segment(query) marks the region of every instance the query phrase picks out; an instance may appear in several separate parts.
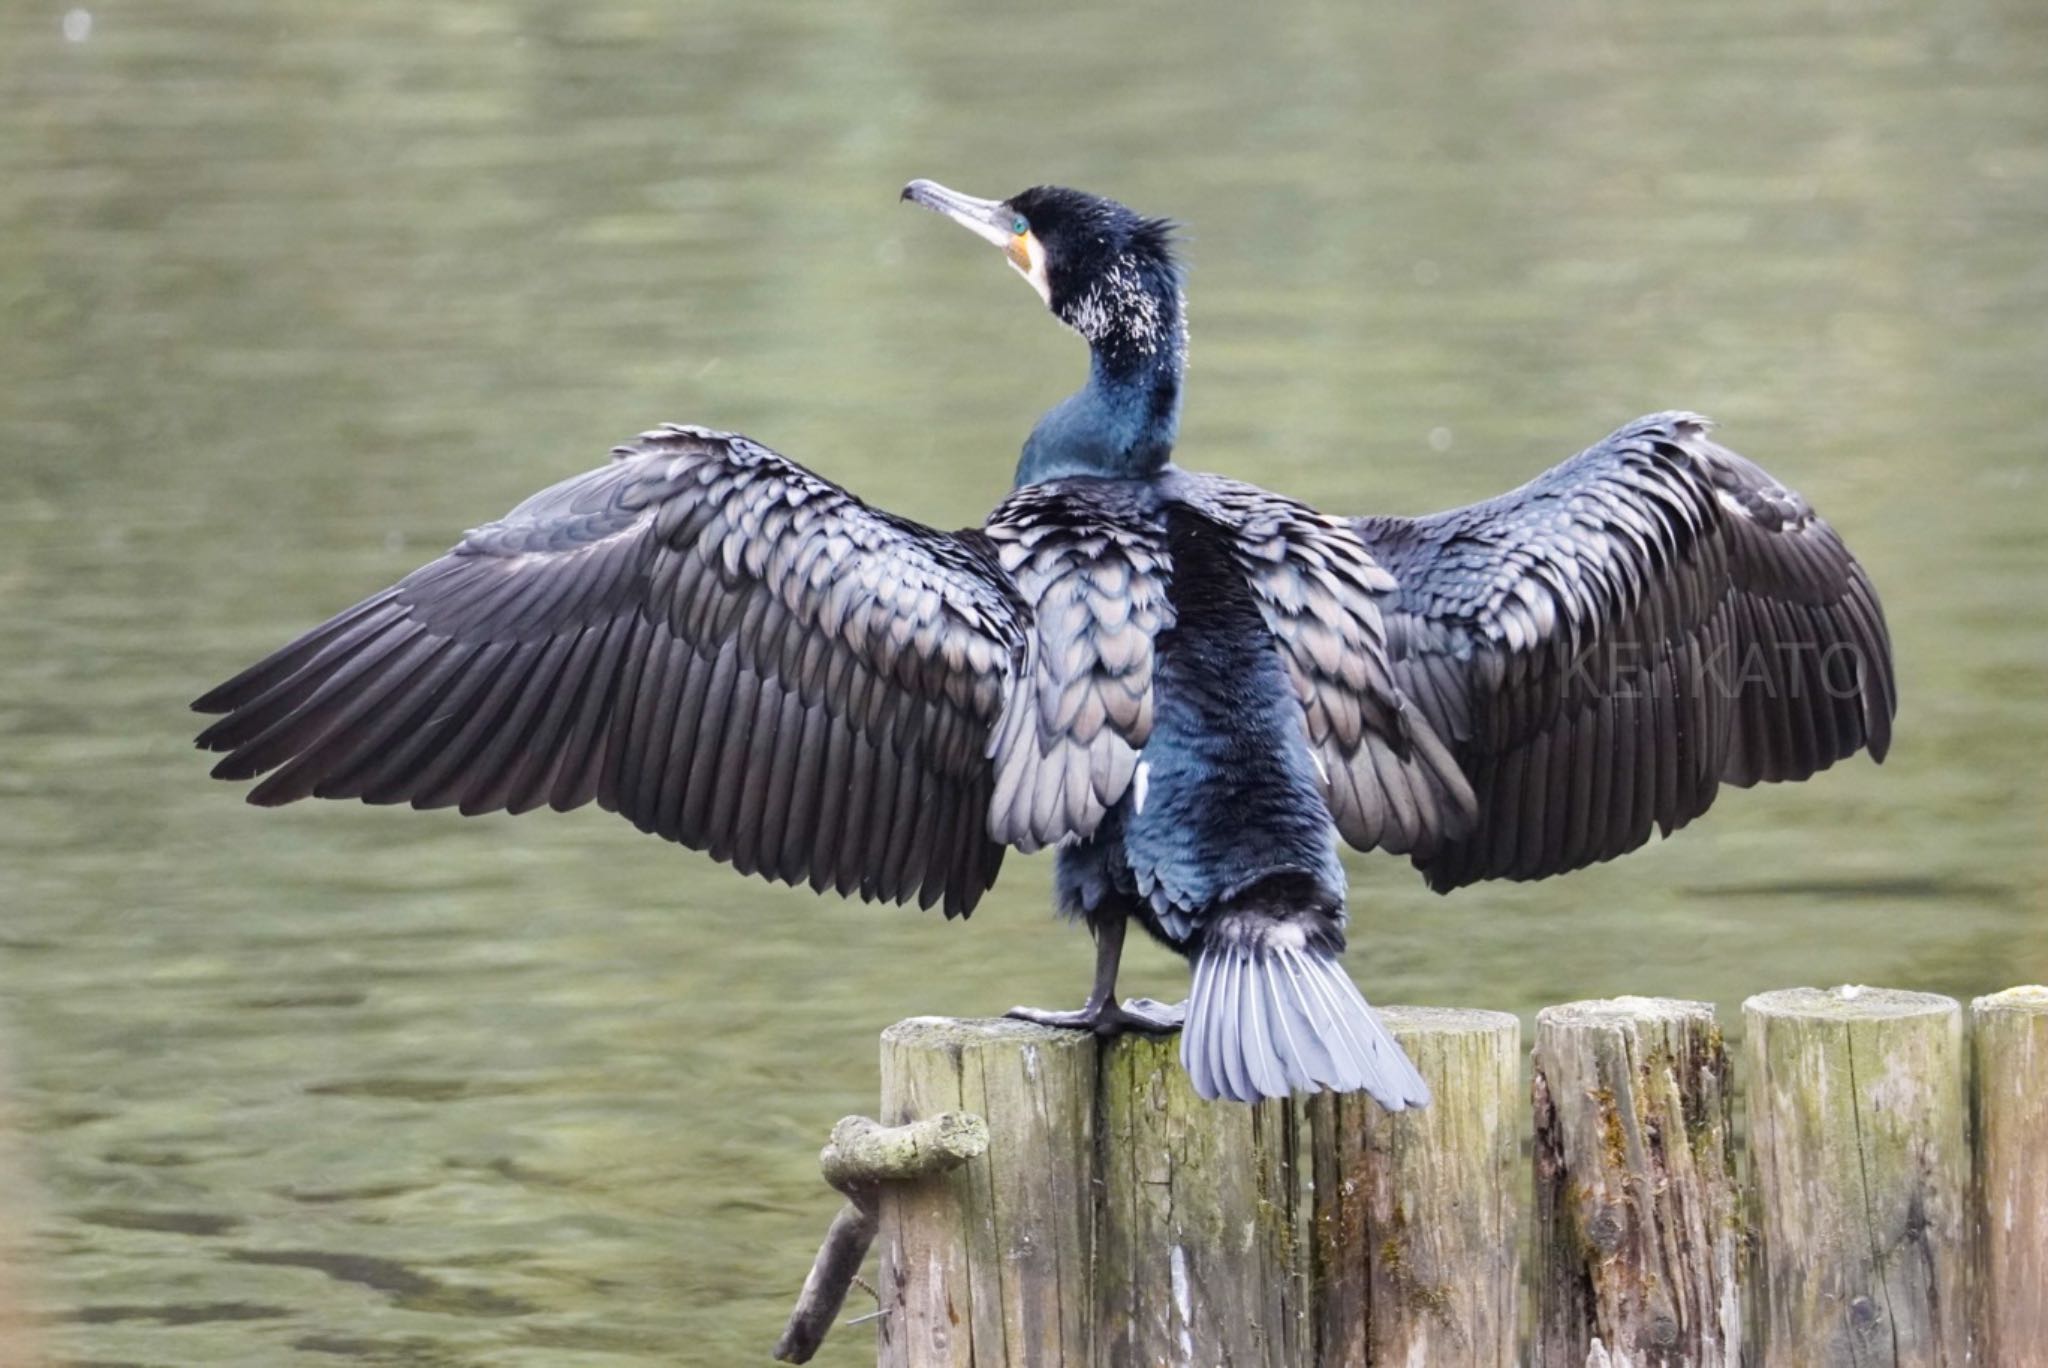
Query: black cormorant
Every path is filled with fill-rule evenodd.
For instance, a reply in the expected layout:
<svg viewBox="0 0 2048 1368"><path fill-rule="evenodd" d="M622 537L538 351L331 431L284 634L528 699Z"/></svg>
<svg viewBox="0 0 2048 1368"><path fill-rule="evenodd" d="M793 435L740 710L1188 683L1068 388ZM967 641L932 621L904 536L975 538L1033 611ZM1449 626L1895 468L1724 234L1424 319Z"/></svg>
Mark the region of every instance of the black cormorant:
<svg viewBox="0 0 2048 1368"><path fill-rule="evenodd" d="M648 830L770 879L967 914L996 877L1005 847L1056 847L1059 908L1089 924L1098 947L1094 986L1081 1010L1014 1014L1103 1033L1184 1026L1180 1055L1201 1094L1238 1099L1363 1088L1391 1109L1425 1103L1428 1090L1342 970L1346 885L1336 843L1406 854L1439 891L1485 879L1537 879L1621 855L1707 811L1722 785L1803 779L1860 750L1884 757L1896 701L1885 619L1863 570L1802 497L1710 438L1706 420L1675 411L1641 419L1509 495L1430 517L1344 517L1172 462L1184 384L1185 316L1171 225L1075 190L1045 187L986 202L919 180L902 192L991 242L1092 350L1088 383L1041 418L1025 442L1014 489L981 527L948 533L884 512L745 436L667 425L614 450L610 464L558 484L199 699L220 779L264 778L248 797L265 806L313 796L481 812L601 804ZM1185 1009L1114 997L1119 950L1131 919L1191 960L1194 986Z"/></svg>

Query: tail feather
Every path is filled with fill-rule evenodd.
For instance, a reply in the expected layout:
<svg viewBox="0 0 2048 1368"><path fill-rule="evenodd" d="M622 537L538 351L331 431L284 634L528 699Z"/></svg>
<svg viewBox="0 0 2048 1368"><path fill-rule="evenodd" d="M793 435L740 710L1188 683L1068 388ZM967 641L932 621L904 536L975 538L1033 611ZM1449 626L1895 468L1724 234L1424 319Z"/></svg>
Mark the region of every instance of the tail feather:
<svg viewBox="0 0 2048 1368"><path fill-rule="evenodd" d="M1279 1050L1282 1046L1284 1026L1264 993L1255 991L1243 1017L1248 1033L1242 1054L1249 1072L1252 1091L1262 1096L1283 1096L1292 1091L1285 1070L1279 1063Z"/></svg>
<svg viewBox="0 0 2048 1368"><path fill-rule="evenodd" d="M1365 1091L1391 1112L1427 1105L1431 1097L1427 1085L1329 950L1319 946L1218 938L1202 950L1197 962L1181 1047L1182 1062L1200 1096L1245 1101L1322 1090L1338 1092Z"/></svg>
<svg viewBox="0 0 2048 1368"><path fill-rule="evenodd" d="M1257 987L1246 980L1250 977L1246 961L1238 959L1226 963L1224 978L1225 988L1223 1003L1223 1013L1244 1023L1249 1009L1256 1010ZM1226 1077L1233 1092L1239 1095L1251 1094L1255 1091L1243 1049L1229 1048L1230 1041L1217 1040L1217 1051L1221 1056Z"/></svg>

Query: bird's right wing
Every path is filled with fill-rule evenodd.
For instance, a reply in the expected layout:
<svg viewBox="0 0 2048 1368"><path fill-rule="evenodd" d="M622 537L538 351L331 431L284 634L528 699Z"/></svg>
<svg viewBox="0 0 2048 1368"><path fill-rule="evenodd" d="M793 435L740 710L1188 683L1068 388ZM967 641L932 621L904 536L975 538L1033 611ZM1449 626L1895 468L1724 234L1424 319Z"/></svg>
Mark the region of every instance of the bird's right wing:
<svg viewBox="0 0 2048 1368"><path fill-rule="evenodd" d="M202 747L228 753L213 772L223 779L266 777L249 796L265 806L313 796L481 812L601 804L648 830L769 878L878 899L944 901L949 915L968 912L995 878L1003 851L990 837L991 735L1016 684L1026 652L1029 614L982 532L944 533L871 509L841 488L743 437L669 425L615 450L612 464L558 484L468 535L451 552L306 634L195 702L197 710L225 714L199 737Z"/></svg>

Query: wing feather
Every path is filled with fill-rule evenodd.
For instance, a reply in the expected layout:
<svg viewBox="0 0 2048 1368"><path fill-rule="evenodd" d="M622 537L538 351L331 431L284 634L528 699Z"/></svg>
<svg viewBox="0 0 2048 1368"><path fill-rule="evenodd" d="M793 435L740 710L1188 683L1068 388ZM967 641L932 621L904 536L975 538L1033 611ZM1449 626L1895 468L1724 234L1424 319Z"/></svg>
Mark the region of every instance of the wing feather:
<svg viewBox="0 0 2048 1368"><path fill-rule="evenodd" d="M1889 639L1878 599L1859 563L1804 499L1708 436L1710 424L1695 415L1669 412L1640 420L1519 490L1483 504L1422 518L1365 518L1351 526L1399 585L1387 606L1389 652L1400 688L1451 745L1480 799L1475 830L1414 859L1440 891L1485 878L1534 879L1611 858L1685 825L1710 807L1721 785L1801 780L1861 750L1883 760L1897 700Z"/></svg>
<svg viewBox="0 0 2048 1368"><path fill-rule="evenodd" d="M1254 486L1210 476L1182 477L1179 496L1235 534L1235 554L1283 658L1303 710L1307 744L1315 759L1333 821L1344 840L1355 848L1425 853L1470 827L1476 802L1470 785L1433 721L1411 703L1410 694L1435 687L1427 671L1397 681L1382 604L1392 604L1397 587L1348 523Z"/></svg>
<svg viewBox="0 0 2048 1368"><path fill-rule="evenodd" d="M831 886L869 898L945 900L949 914L969 911L1000 866L985 816L994 779L987 743L1018 685L1030 615L981 532L947 534L870 509L845 491L744 437L670 425L615 450L611 464L542 491L392 587L361 601L201 698L194 707L223 715L201 734L200 745L223 753L216 776L262 780L249 796L266 805L317 795L476 812L576 807L593 799L648 830L769 878Z"/></svg>

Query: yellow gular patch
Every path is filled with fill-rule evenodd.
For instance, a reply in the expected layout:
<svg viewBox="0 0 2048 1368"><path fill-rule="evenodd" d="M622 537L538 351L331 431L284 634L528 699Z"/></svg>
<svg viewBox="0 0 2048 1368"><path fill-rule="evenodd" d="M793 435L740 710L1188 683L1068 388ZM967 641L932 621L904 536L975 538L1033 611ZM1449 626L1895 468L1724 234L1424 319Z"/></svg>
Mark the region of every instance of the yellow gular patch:
<svg viewBox="0 0 2048 1368"><path fill-rule="evenodd" d="M1050 289L1044 249L1034 233L1027 230L1025 233L1012 235L1006 246L1006 256L1012 266L1030 282L1043 301L1050 305Z"/></svg>

